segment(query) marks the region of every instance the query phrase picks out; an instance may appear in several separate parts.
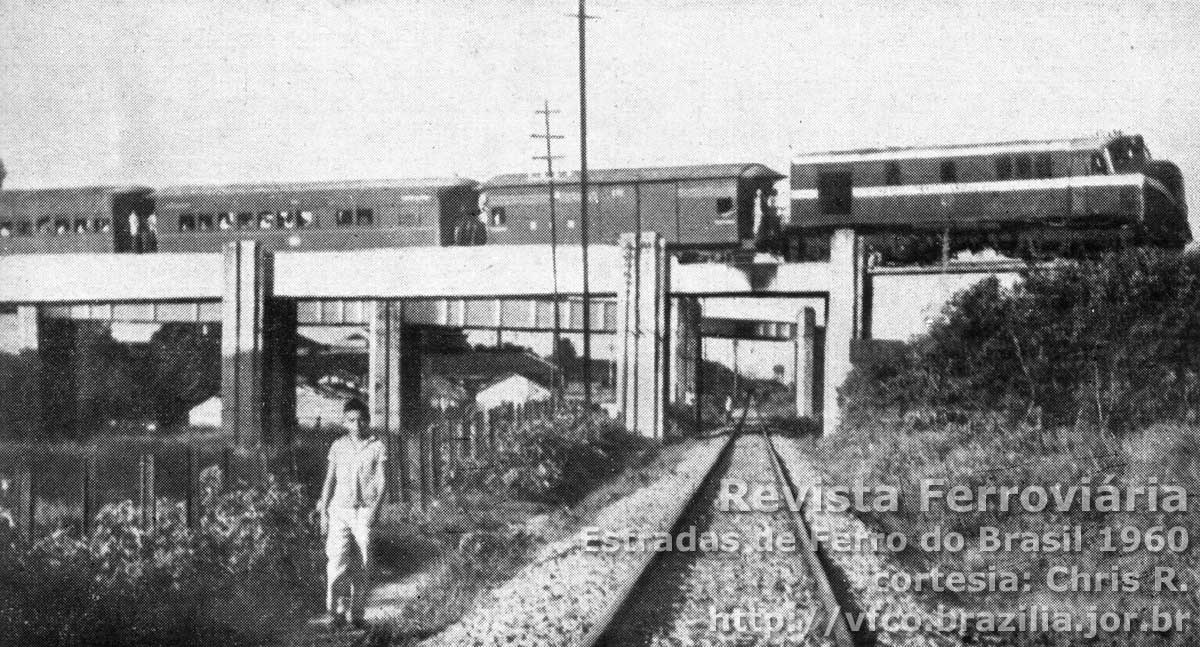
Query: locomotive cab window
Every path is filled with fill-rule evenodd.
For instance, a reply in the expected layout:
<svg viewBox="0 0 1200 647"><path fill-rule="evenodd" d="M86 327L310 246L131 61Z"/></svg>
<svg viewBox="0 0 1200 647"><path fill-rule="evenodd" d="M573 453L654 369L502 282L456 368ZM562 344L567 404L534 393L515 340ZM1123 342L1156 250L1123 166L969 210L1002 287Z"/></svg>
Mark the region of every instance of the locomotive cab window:
<svg viewBox="0 0 1200 647"><path fill-rule="evenodd" d="M194 214L188 213L180 214L178 224L178 230L182 232L194 231L196 227Z"/></svg>
<svg viewBox="0 0 1200 647"><path fill-rule="evenodd" d="M852 172L845 171L841 172L833 172L821 173L818 179L818 200L822 213L828 215L848 215L852 213L853 184L853 177Z"/></svg>
<svg viewBox="0 0 1200 647"><path fill-rule="evenodd" d="M495 227L503 227L507 225L507 219L505 207L493 207L489 213L489 225Z"/></svg>
<svg viewBox="0 0 1200 647"><path fill-rule="evenodd" d="M727 213L733 210L733 199L729 197L722 197L716 199L715 205L716 211L719 214Z"/></svg>
<svg viewBox="0 0 1200 647"><path fill-rule="evenodd" d="M347 227L353 225L353 211L348 209L344 209L336 211L336 218L335 222L338 227Z"/></svg>
<svg viewBox="0 0 1200 647"><path fill-rule="evenodd" d="M374 222L373 209L366 209L360 208L355 210L355 221L357 226L371 226Z"/></svg>
<svg viewBox="0 0 1200 647"><path fill-rule="evenodd" d="M953 183L957 182L957 170L956 163L951 160L941 162L940 173L940 178L942 183Z"/></svg>

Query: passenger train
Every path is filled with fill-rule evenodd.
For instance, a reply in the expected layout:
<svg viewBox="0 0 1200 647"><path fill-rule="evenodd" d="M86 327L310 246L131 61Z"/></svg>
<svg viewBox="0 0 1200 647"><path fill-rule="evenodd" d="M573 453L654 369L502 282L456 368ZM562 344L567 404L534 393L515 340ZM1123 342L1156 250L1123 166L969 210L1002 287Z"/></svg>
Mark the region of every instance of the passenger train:
<svg viewBox="0 0 1200 647"><path fill-rule="evenodd" d="M844 151L801 155L793 160L790 174L791 214L785 223L777 213L776 185L787 176L756 163L590 171L588 192L590 241L611 244L622 232L657 231L686 258L742 258L757 251L773 252L792 261L827 257L829 233L850 226L865 234L873 254L883 263L924 263L963 249L991 248L1006 254L1049 253L1071 255L1119 244L1147 244L1179 249L1191 240L1181 172L1172 162L1152 159L1141 135L1119 135L1063 140ZM0 190L0 253L137 252L213 252L230 240L259 239L266 249L343 249L500 244L578 244L581 197L577 172L548 177L543 174L500 175L481 183L466 178L193 186ZM549 215L553 189L555 218Z"/></svg>

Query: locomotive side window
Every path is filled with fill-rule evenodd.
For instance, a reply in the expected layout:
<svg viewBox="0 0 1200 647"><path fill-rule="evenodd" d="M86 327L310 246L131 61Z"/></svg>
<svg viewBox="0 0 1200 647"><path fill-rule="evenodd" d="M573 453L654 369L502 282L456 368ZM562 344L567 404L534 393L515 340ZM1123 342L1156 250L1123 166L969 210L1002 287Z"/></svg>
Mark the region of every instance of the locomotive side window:
<svg viewBox="0 0 1200 647"><path fill-rule="evenodd" d="M888 186L898 186L902 184L902 174L898 163L893 161L889 163L886 171L885 184Z"/></svg>
<svg viewBox="0 0 1200 647"><path fill-rule="evenodd" d="M995 159L996 180L1008 180L1012 178L1012 159L1006 156L1002 156Z"/></svg>
<svg viewBox="0 0 1200 647"><path fill-rule="evenodd" d="M957 167L955 162L951 160L941 162L940 177L942 183L953 183L957 182Z"/></svg>
<svg viewBox="0 0 1200 647"><path fill-rule="evenodd" d="M353 225L353 211L348 209L343 209L336 212L336 225L339 227L347 227Z"/></svg>
<svg viewBox="0 0 1200 647"><path fill-rule="evenodd" d="M1051 155L1047 153L1038 155L1035 161L1035 169L1036 177L1041 178L1049 178L1053 177L1053 161Z"/></svg>
<svg viewBox="0 0 1200 647"><path fill-rule="evenodd" d="M355 210L355 221L358 226L371 226L374 222L373 209L366 209L360 208Z"/></svg>
<svg viewBox="0 0 1200 647"><path fill-rule="evenodd" d="M241 212L237 216L238 220L237 224L239 229L249 229L253 228L254 222L254 214L247 212Z"/></svg>
<svg viewBox="0 0 1200 647"><path fill-rule="evenodd" d="M1015 165L1016 177L1022 179L1027 179L1031 177L1032 173L1032 161L1030 155L1020 155L1015 157Z"/></svg>
<svg viewBox="0 0 1200 647"><path fill-rule="evenodd" d="M214 223L213 213L201 213L197 215L196 229L200 231L209 231L213 229Z"/></svg>
<svg viewBox="0 0 1200 647"><path fill-rule="evenodd" d="M715 207L718 214L722 214L727 213L733 210L733 199L729 197L722 197L716 199Z"/></svg>
<svg viewBox="0 0 1200 647"><path fill-rule="evenodd" d="M185 232L192 231L196 229L195 215L190 213L183 213L185 214L180 214L178 224L178 231Z"/></svg>
<svg viewBox="0 0 1200 647"><path fill-rule="evenodd" d="M818 180L818 199L822 213L828 215L848 215L852 213L853 182L852 172L846 171L844 172L828 172L820 174Z"/></svg>

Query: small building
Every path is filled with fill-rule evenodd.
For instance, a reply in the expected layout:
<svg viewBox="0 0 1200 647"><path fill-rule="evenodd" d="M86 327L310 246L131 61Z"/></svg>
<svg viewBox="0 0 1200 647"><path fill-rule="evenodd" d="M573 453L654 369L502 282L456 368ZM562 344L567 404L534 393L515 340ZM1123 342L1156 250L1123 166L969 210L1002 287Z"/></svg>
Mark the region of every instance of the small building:
<svg viewBox="0 0 1200 647"><path fill-rule="evenodd" d="M507 404L523 405L530 402L549 400L552 396L550 389L534 380L519 374L511 374L495 381L479 390L475 399L476 405L482 410L486 411Z"/></svg>

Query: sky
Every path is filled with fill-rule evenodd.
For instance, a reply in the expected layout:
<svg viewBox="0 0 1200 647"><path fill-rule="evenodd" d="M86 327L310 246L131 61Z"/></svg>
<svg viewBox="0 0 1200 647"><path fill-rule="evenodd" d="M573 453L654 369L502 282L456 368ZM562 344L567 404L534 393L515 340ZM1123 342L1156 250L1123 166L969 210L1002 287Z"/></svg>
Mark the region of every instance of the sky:
<svg viewBox="0 0 1200 647"><path fill-rule="evenodd" d="M107 184L148 184L460 176L482 180L500 173L541 171L538 110L545 99L562 112L553 115L560 169L578 168L578 41L571 0L512 1L320 0L164 0L112 1L0 0L0 151L11 188ZM594 168L758 160L786 173L791 154L871 146L979 142L1089 135L1116 129L1144 134L1154 155L1180 164L1189 188L1200 186L1200 65L1195 65L1200 3L1141 0L1057 2L909 0L859 2L592 0L588 8L588 85L589 165Z"/></svg>

